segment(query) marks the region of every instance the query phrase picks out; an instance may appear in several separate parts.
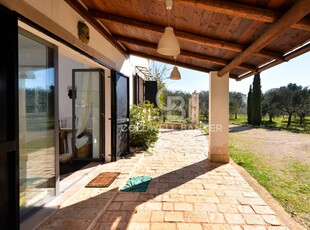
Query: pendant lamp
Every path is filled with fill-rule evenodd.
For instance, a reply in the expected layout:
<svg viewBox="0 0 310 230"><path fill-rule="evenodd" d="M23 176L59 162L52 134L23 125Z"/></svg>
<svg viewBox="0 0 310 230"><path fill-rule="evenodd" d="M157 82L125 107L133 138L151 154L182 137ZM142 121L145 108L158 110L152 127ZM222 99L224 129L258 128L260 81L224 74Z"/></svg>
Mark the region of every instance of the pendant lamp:
<svg viewBox="0 0 310 230"><path fill-rule="evenodd" d="M174 33L174 31L172 27L167 27L166 26L165 31L160 40L158 44L157 51L159 53L163 55L170 56L175 56L179 54L180 54L180 46L178 41Z"/></svg>
<svg viewBox="0 0 310 230"><path fill-rule="evenodd" d="M177 57L175 54L174 58L175 62L175 65L171 73L170 78L172 80L180 80L181 78L180 72L179 71L177 67L176 66L176 61Z"/></svg>
<svg viewBox="0 0 310 230"><path fill-rule="evenodd" d="M171 10L173 5L173 1L171 0L165 0L166 9L169 10Z"/></svg>
<svg viewBox="0 0 310 230"><path fill-rule="evenodd" d="M177 56L179 53L180 55L180 46L178 41L174 33L174 31L172 27L170 27L170 11L172 8L172 4L173 4L172 0L167 0L165 1L167 12L168 10L168 16L169 26L165 28L164 34L162 36L159 41L157 49L157 52L163 55L170 56Z"/></svg>
<svg viewBox="0 0 310 230"><path fill-rule="evenodd" d="M170 78L172 80L180 80L181 78L180 72L179 71L177 67L175 67L177 66L173 67L173 69L171 73Z"/></svg>

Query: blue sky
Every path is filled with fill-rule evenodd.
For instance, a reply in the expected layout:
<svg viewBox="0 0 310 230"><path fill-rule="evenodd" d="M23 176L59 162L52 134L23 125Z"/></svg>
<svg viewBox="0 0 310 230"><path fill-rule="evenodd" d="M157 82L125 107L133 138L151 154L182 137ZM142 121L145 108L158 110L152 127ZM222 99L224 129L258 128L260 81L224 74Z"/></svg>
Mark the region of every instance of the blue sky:
<svg viewBox="0 0 310 230"><path fill-rule="evenodd" d="M306 86L310 86L310 52L302 55L289 61L264 71L261 74L261 79L262 91L264 92L272 88L277 88L281 86L285 86L290 83L295 83L298 85ZM181 90L186 91L191 93L195 90L199 91L204 90L209 90L209 74L178 67L182 77L182 80L167 80L166 87L173 90ZM248 93L249 87L253 80L253 76L250 77L238 82L230 78L230 91L235 91L240 92L246 94Z"/></svg>

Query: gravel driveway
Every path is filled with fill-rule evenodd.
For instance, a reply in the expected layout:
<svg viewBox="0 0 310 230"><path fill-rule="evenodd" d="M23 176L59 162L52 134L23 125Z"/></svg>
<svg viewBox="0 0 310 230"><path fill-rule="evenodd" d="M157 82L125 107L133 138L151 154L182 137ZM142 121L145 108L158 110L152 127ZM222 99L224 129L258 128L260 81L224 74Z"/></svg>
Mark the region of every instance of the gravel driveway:
<svg viewBox="0 0 310 230"><path fill-rule="evenodd" d="M295 160L306 164L310 164L310 134L304 134L291 132L259 128L253 128L245 126L230 126L230 140L232 144L243 149L247 149L253 151L262 157L266 158L272 162L272 164L276 164L280 167L283 167L282 160Z"/></svg>

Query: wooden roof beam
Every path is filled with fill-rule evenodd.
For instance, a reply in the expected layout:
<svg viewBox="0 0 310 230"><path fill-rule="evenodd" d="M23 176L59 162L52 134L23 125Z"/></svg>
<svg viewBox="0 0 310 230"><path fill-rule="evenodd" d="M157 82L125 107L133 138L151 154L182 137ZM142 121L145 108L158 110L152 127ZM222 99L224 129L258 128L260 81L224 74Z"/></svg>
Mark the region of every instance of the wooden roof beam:
<svg viewBox="0 0 310 230"><path fill-rule="evenodd" d="M274 24L267 30L254 42L244 51L240 54L231 62L221 70L219 71L218 76L222 76L226 73L229 72L237 66L244 62L247 58L263 49L266 46L272 42L281 34L291 27L290 26L294 24L306 15L310 13L310 0L300 0L285 14Z"/></svg>
<svg viewBox="0 0 310 230"><path fill-rule="evenodd" d="M284 60L287 61L288 61L292 59L305 53L310 51L310 40L309 42L295 50L284 55Z"/></svg>
<svg viewBox="0 0 310 230"><path fill-rule="evenodd" d="M163 34L165 28L161 26L140 21L128 18L118 16L95 10L89 10L90 14L94 17L100 20L100 19L112 22L117 23L136 28L142 29L156 33ZM203 36L193 34L177 30L175 30L175 35L179 38L191 42L202 44L204 45L227 50L235 52L241 52L246 49L246 46L229 42L214 39ZM262 50L262 51L255 54L255 55L264 57L269 58L283 60L282 54L266 50Z"/></svg>
<svg viewBox="0 0 310 230"><path fill-rule="evenodd" d="M184 57L186 57L197 60L205 62L207 62L215 64L222 66L226 66L229 62L229 60L225 60L218 58L213 57L195 53L182 50L181 49L181 53L177 56ZM142 41L122 36L115 35L114 38L118 41L122 43L127 43L144 47L152 49L156 51L157 49L157 44ZM240 66L236 67L236 68L254 71L256 71L256 67L248 64L241 64Z"/></svg>
<svg viewBox="0 0 310 230"><path fill-rule="evenodd" d="M275 23L283 14L279 12L267 9L264 9L252 6L239 3L224 1L226 0L216 0L218 1L210 0L199 1L195 0L176 0L176 3L182 4L182 5L209 11L235 16L252 20L259 21L267 23ZM292 25L292 27L303 30L310 31L310 18L304 18Z"/></svg>
<svg viewBox="0 0 310 230"><path fill-rule="evenodd" d="M197 66L190 64L185 63L178 61L173 60L171 56L171 59L166 58L162 57L159 57L147 54L134 51L130 51L130 55L133 55L141 57L148 59L150 59L161 62L173 65L177 65L178 66L195 70L203 72L207 72L208 74L210 71L214 71L211 69L205 68L198 66Z"/></svg>
<svg viewBox="0 0 310 230"><path fill-rule="evenodd" d="M130 50L130 55L133 55L152 60L161 62L172 65L177 65L177 66L186 68L202 72L208 73L211 71L215 71L210 69L194 65L185 63L184 62L176 61L171 59L154 56L139 52L131 51ZM230 74L230 78L237 80L238 76L236 75Z"/></svg>
<svg viewBox="0 0 310 230"><path fill-rule="evenodd" d="M285 61L288 61L305 53L310 51L310 43L307 44L297 49L292 52L289 53L284 56ZM263 71L277 65L282 63L284 61L277 60L275 60L271 62L265 65L264 65L257 70L257 72L262 72ZM256 72L254 71L250 71L250 72L245 74L235 79L239 81L251 76L255 74Z"/></svg>
<svg viewBox="0 0 310 230"><path fill-rule="evenodd" d="M88 11L89 10L85 9L83 5L77 0L65 0L65 2L71 6L75 11L84 17L87 21L89 23L104 37L119 51L127 58L128 56L129 55L127 50L123 47L116 41L114 39L110 33L97 21L96 21Z"/></svg>

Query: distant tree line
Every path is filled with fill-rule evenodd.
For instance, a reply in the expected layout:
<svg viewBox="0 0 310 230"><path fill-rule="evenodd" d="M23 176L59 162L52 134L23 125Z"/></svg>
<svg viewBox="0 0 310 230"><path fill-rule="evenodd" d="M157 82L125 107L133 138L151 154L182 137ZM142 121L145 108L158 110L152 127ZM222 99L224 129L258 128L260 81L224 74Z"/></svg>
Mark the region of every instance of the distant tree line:
<svg viewBox="0 0 310 230"><path fill-rule="evenodd" d="M292 116L299 116L300 121L300 125L305 124L305 117L310 115L310 90L308 86L304 87L291 83L285 86L268 90L263 94L261 90L260 74L256 74L253 80L253 84L251 85L247 96L239 92L229 92L229 107L230 117L238 118L238 114L247 114L248 122L250 125L260 126L262 121L262 116L268 116L271 123L274 117L288 115L287 127L291 126ZM151 67L153 78L149 80L157 80L159 89L165 86L165 81L169 76L170 70L166 65L162 66L156 66L153 61ZM185 101L185 106L186 116L188 116L188 101L191 96L191 93L180 90L167 90L162 93L160 100L162 105L166 107L166 102L167 96L181 96ZM208 119L209 113L209 91L199 91L199 113ZM165 115L166 111L161 111L165 121ZM176 110L175 115L178 115Z"/></svg>
<svg viewBox="0 0 310 230"><path fill-rule="evenodd" d="M262 116L269 116L269 122L271 122L274 117L282 115L288 115L287 127L291 126L292 116L294 115L298 115L300 119L300 125L305 124L305 117L310 114L310 90L308 86L304 87L291 83L286 86L283 86L279 88L274 88L267 91L263 95L261 92L260 77L258 73L254 77L253 83L250 87L247 100L247 108L248 122L249 124L258 126L261 124Z"/></svg>
<svg viewBox="0 0 310 230"><path fill-rule="evenodd" d="M262 107L262 114L269 116L270 123L274 117L282 115L288 115L287 128L291 125L292 118L293 114L299 116L300 121L300 125L305 124L305 117L310 114L310 90L308 86L305 87L296 85L296 84L291 83L286 86L281 87L268 90L263 96Z"/></svg>
<svg viewBox="0 0 310 230"><path fill-rule="evenodd" d="M236 119L238 118L238 114L242 114L246 113L246 95L239 92L229 92L229 108L230 116L235 118ZM184 100L185 102L184 109L186 112L186 117L188 117L189 99L191 97L191 93L185 91L179 90L172 90L166 89L161 96L162 98L161 102L163 106L166 106L168 96L181 96ZM208 118L209 114L209 91L200 91L199 94L199 114L204 116L204 117ZM174 111L171 115L178 115L178 111ZM173 101L177 106L179 105L180 101Z"/></svg>
<svg viewBox="0 0 310 230"><path fill-rule="evenodd" d="M229 107L230 117L234 117L234 119L238 119L238 114L242 114L245 113L246 109L246 95L239 92L229 92Z"/></svg>
<svg viewBox="0 0 310 230"><path fill-rule="evenodd" d="M305 117L310 115L310 91L309 87L298 86L298 85L291 83L285 86L268 90L264 94L261 92L260 77L258 73L254 78L253 83L250 87L248 95L243 94L239 92L229 92L229 107L230 117L237 119L239 114L247 114L249 124L257 126L260 126L262 121L262 116L269 116L269 122L273 122L273 117L283 116L288 115L287 127L291 126L292 116L298 116L300 125L305 125ZM199 113L208 119L209 113L209 91L199 91ZM188 116L188 103L191 93L179 90L166 90L164 94L165 98L168 96L181 96L185 101L185 106L186 116ZM176 111L174 114L178 115Z"/></svg>
<svg viewBox="0 0 310 230"><path fill-rule="evenodd" d="M236 119L238 118L238 114L242 114L246 113L246 95L241 93L242 92L229 92L229 109L230 117L234 117ZM209 91L200 91L199 96L199 108L200 114L205 116L207 119L209 115Z"/></svg>

